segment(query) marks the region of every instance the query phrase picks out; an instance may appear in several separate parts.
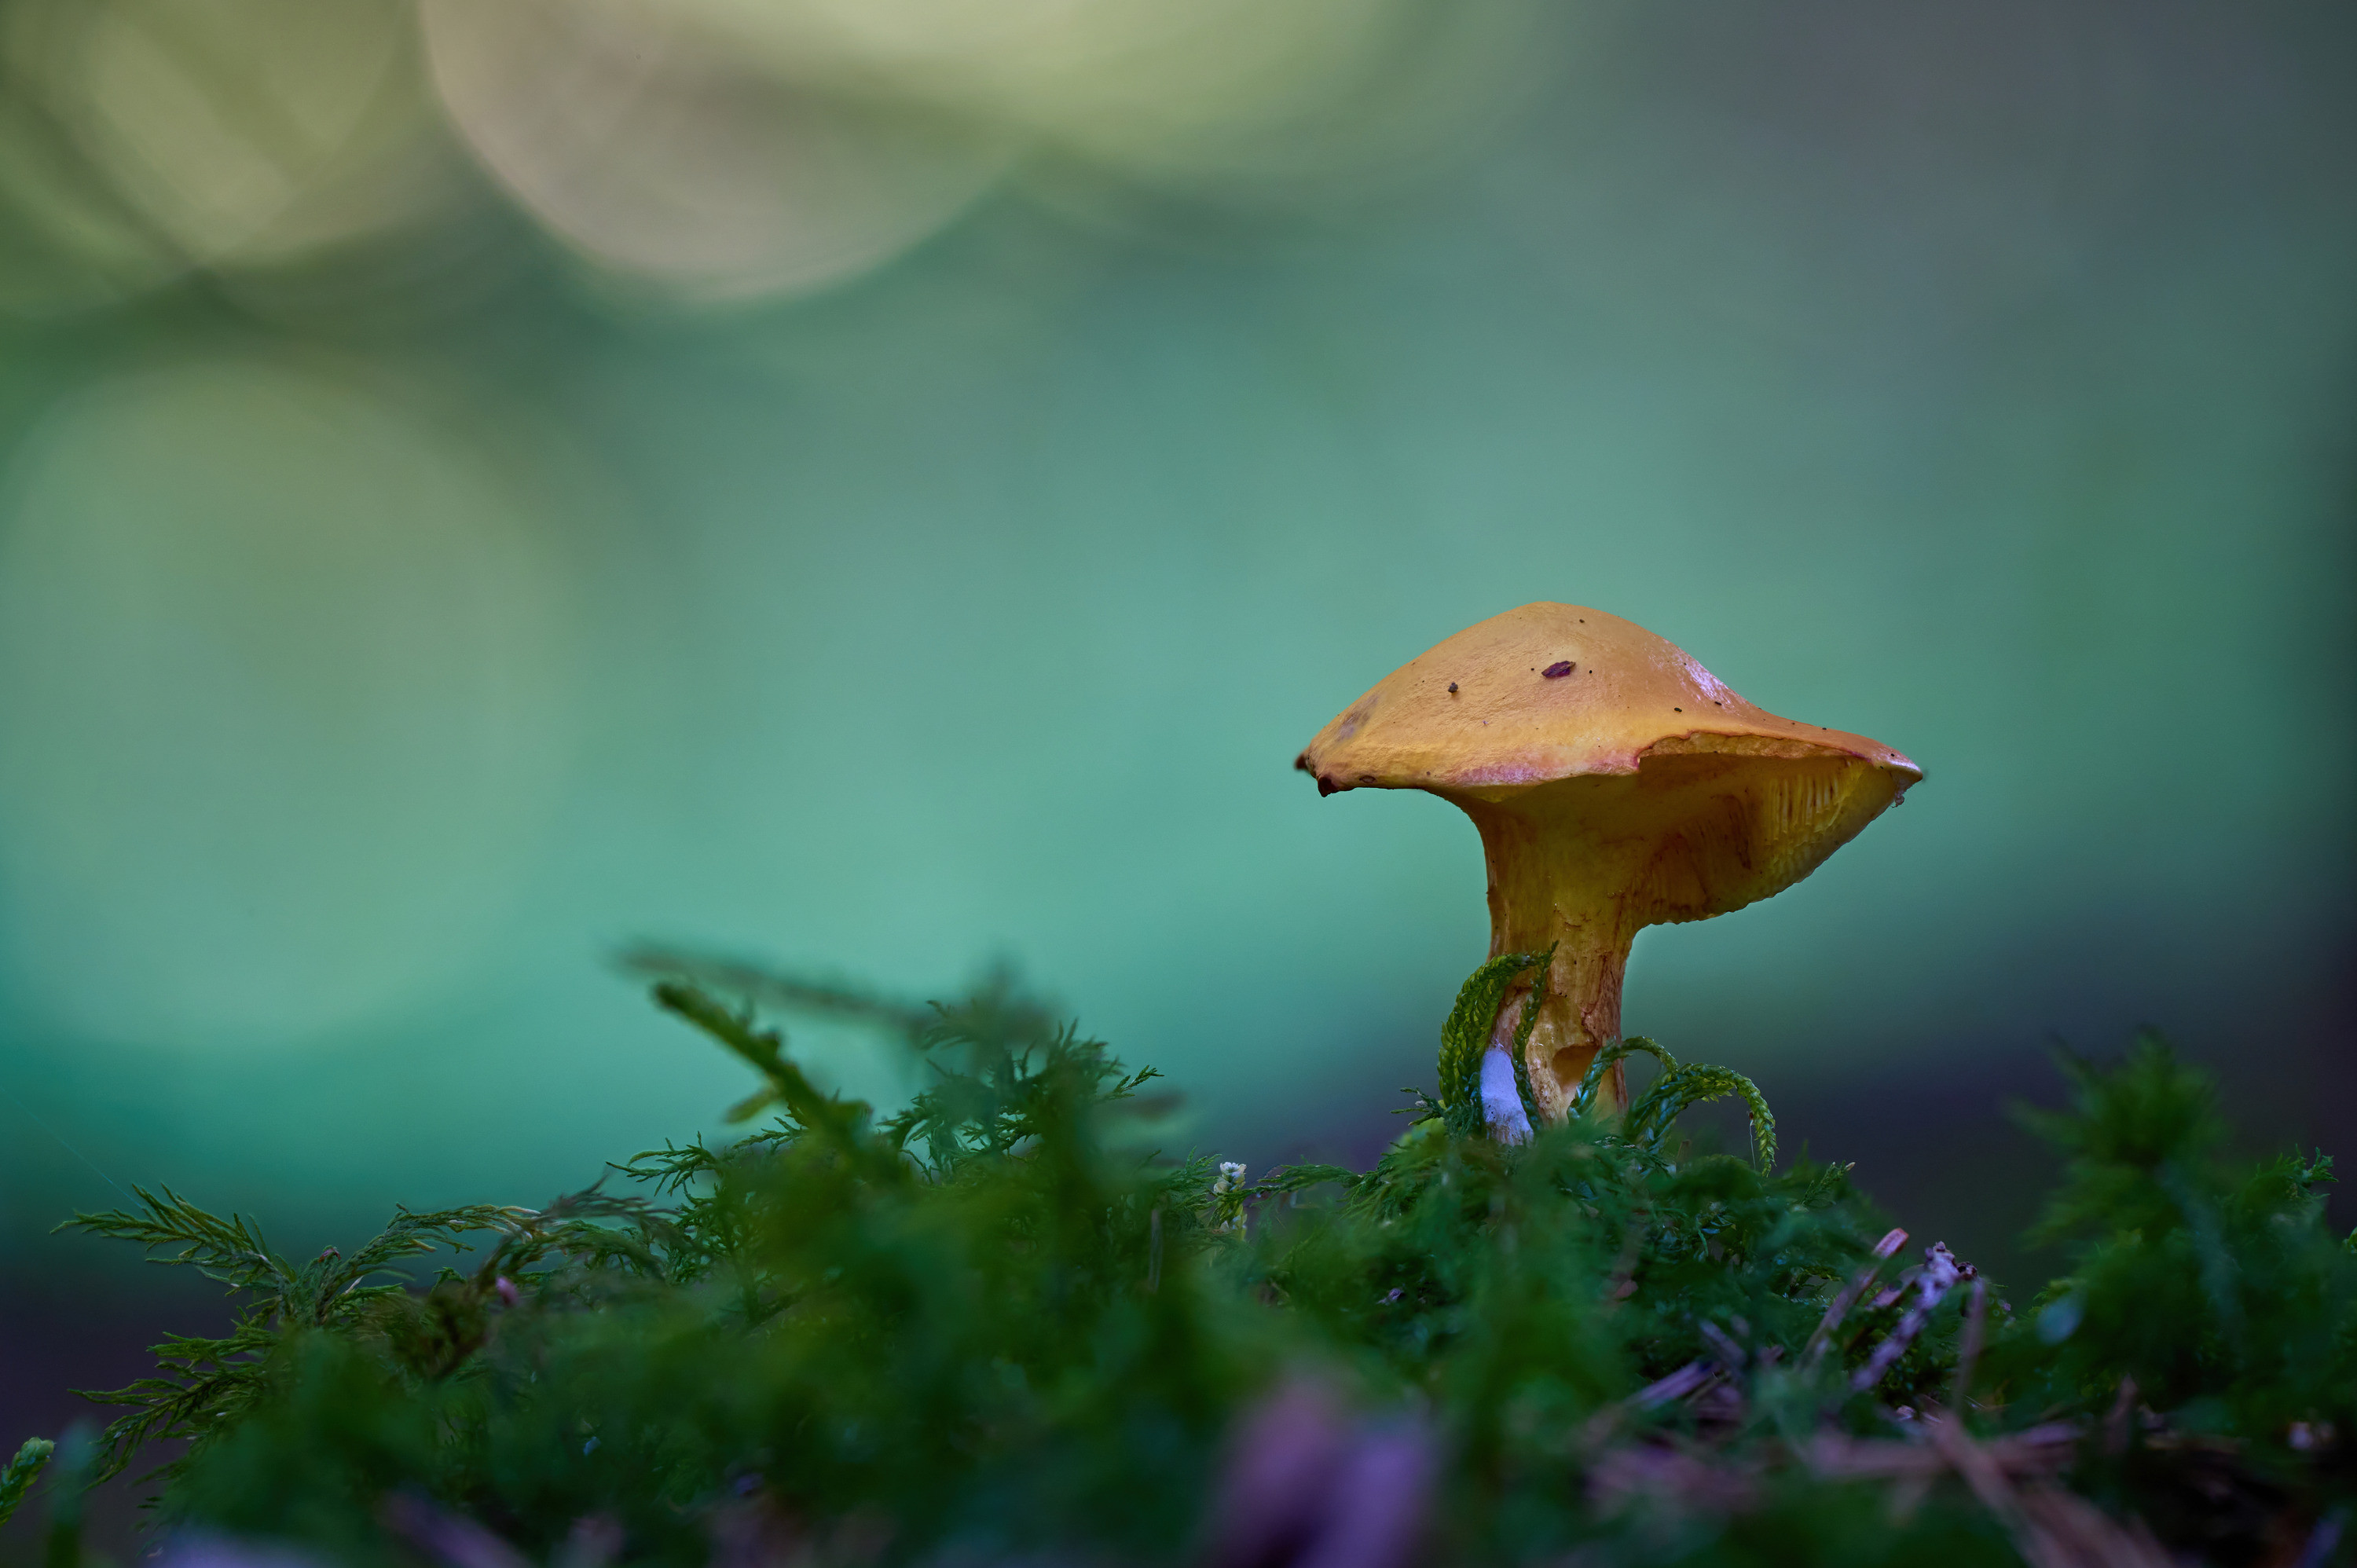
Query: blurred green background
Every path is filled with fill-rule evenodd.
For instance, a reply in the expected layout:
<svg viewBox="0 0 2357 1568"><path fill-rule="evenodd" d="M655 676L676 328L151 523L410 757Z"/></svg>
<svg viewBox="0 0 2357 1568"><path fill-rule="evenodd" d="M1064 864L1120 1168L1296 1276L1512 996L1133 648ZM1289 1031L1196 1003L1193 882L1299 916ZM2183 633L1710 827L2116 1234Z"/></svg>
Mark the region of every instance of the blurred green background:
<svg viewBox="0 0 2357 1568"><path fill-rule="evenodd" d="M1929 782L1799 888L1727 919L1645 934L1629 974L1627 1026L1755 1075L1815 1153L1843 1158L1911 1225L2004 1258L2032 1169L2002 1102L2052 1094L2051 1041L2107 1052L2148 1022L2221 1069L2258 1136L2357 1144L2352 1002L2352 507L2357 507L2357 16L2339 3L1561 4L1549 0L6 0L0 35L0 1248L20 1346L105 1327L91 1246L42 1232L135 1181L263 1213L292 1248L344 1239L397 1201L537 1199L644 1145L711 1126L741 1075L650 1012L610 959L647 939L941 995L1006 959L1191 1098L1175 1138L1265 1162L1374 1148L1487 937L1478 842L1457 811L1419 794L1318 796L1288 763L1319 725L1388 671L1463 625L1533 598L1598 605L1666 635L1771 711L1876 736L1923 763ZM836 1083L890 1096L910 1070L853 1036L797 1036ZM63 1349L16 1358L9 1397L48 1401Z"/></svg>

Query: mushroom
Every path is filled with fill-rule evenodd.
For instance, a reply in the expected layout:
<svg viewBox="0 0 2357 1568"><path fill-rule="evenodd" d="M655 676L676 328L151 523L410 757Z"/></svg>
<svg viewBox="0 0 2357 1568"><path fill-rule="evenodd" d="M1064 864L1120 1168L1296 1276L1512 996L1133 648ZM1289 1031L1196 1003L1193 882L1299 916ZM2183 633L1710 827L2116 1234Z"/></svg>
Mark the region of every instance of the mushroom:
<svg viewBox="0 0 2357 1568"><path fill-rule="evenodd" d="M1486 854L1492 955L1554 951L1540 1007L1523 1049L1530 1095L1547 1120L1566 1120L1577 1088L1599 1050L1619 1036L1623 970L1636 933L1648 925L1709 918L1771 896L1805 876L1923 776L1909 758L1868 737L1776 717L1737 695L1678 647L1625 619L1579 606L1535 602L1460 631L1392 673L1331 721L1297 758L1325 795L1361 787L1426 789L1453 802L1473 818ZM1480 1076L1488 1102L1514 1078L1510 1052L1521 1010L1511 993L1499 1010ZM1626 1087L1616 1061L1599 1083L1599 1102L1625 1106ZM1519 1133L1520 1104L1488 1104L1493 1132Z"/></svg>

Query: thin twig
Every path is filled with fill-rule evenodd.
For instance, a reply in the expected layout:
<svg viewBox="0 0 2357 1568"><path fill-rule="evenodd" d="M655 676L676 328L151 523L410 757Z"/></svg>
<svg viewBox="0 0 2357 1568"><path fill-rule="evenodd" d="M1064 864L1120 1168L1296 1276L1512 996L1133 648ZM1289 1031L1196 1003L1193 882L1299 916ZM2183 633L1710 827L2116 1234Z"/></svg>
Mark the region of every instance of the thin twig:
<svg viewBox="0 0 2357 1568"><path fill-rule="evenodd" d="M1850 1379L1853 1391L1861 1391L1878 1383L1928 1323L1932 1312L1956 1283L1968 1276L1969 1264L1961 1269L1943 1243L1936 1243L1926 1251L1926 1264L1916 1283L1917 1299L1889 1335L1878 1346L1865 1365Z"/></svg>
<svg viewBox="0 0 2357 1568"><path fill-rule="evenodd" d="M1986 1281L1976 1275L1972 1281L1959 1347L1956 1370L1951 1399L1951 1407L1960 1414L1967 1408L1967 1398L1977 1359L1983 1348L1986 1324Z"/></svg>
<svg viewBox="0 0 2357 1568"><path fill-rule="evenodd" d="M2331 1510L2318 1520L2293 1568L2325 1568L2339 1546L2349 1517L2349 1509L2344 1506Z"/></svg>
<svg viewBox="0 0 2357 1568"><path fill-rule="evenodd" d="M1684 1396L1700 1388L1718 1374L1718 1369L1709 1360L1696 1360L1687 1364L1629 1397L1622 1402L1630 1408L1645 1409Z"/></svg>
<svg viewBox="0 0 2357 1568"><path fill-rule="evenodd" d="M2107 1412L2104 1424L2105 1453L2115 1455L2125 1453L2128 1445L2132 1419L2138 1399L2138 1387L2133 1376L2124 1376L2119 1384L2111 1410Z"/></svg>
<svg viewBox="0 0 2357 1568"><path fill-rule="evenodd" d="M1724 1329L1705 1319L1697 1324L1699 1333L1725 1366L1731 1369L1739 1370L1748 1359L1747 1352Z"/></svg>
<svg viewBox="0 0 2357 1568"><path fill-rule="evenodd" d="M1903 1479L1936 1476L1950 1467L1941 1450L1920 1442L1851 1438L1830 1429L1820 1432L1797 1452L1811 1471L1824 1477ZM2072 1423L2049 1423L1977 1444L2007 1477L2031 1477L2054 1474L2071 1464L2083 1429Z"/></svg>
<svg viewBox="0 0 2357 1568"><path fill-rule="evenodd" d="M1975 1442L1954 1417L1933 1407L1923 1411L1921 1424L1942 1456L1953 1466L1980 1501L2009 1527L2017 1526L2019 1519L2018 1500L2002 1468L1984 1447Z"/></svg>
<svg viewBox="0 0 2357 1568"><path fill-rule="evenodd" d="M1834 1297L1805 1350L1803 1369L1813 1369L1829 1346L1833 1333L1878 1273L1882 1264L1904 1244L1909 1235L1903 1229L1892 1228L1873 1248L1870 1262Z"/></svg>

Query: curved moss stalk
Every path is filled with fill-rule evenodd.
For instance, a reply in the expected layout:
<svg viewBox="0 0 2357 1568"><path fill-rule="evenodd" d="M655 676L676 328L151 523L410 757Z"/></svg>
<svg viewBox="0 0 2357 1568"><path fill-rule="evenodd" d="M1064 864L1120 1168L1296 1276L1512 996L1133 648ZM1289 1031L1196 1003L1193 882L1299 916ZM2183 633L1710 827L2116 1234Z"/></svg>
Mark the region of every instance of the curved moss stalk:
<svg viewBox="0 0 2357 1568"><path fill-rule="evenodd" d="M1467 980L1443 1028L1439 1063L1440 1100L1444 1120L1452 1133L1468 1136L1486 1132L1509 1144L1526 1141L1542 1111L1534 1095L1525 1063L1526 1046L1545 1005L1553 948L1544 951L1501 954L1486 961ZM1534 969L1538 973L1526 991L1517 1021L1510 1022L1506 1001L1522 976Z"/></svg>

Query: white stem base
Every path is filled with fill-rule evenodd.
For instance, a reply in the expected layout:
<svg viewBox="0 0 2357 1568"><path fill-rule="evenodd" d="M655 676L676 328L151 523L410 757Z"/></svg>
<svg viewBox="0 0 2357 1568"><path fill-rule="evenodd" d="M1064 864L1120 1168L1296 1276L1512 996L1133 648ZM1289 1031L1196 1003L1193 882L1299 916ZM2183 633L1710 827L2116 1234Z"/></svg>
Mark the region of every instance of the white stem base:
<svg viewBox="0 0 2357 1568"><path fill-rule="evenodd" d="M1520 1095L1512 1061L1505 1050L1492 1044L1485 1052L1480 1064L1480 1089L1484 1115L1491 1136L1499 1142L1516 1144L1530 1141L1532 1127Z"/></svg>

